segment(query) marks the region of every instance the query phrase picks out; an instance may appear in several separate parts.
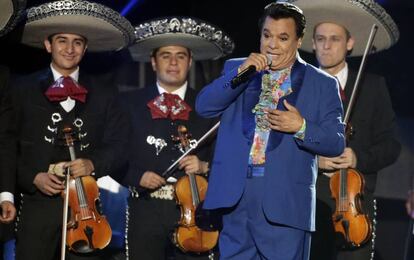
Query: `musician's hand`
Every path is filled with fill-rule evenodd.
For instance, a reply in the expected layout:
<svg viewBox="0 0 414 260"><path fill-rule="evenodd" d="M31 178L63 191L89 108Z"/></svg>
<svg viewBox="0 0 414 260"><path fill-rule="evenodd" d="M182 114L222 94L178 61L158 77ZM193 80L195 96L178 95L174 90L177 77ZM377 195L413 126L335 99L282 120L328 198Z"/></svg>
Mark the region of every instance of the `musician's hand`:
<svg viewBox="0 0 414 260"><path fill-rule="evenodd" d="M185 156L179 163L179 169L184 169L185 174L204 174L208 172L208 163L200 160L197 156L193 155L188 155L190 156Z"/></svg>
<svg viewBox="0 0 414 260"><path fill-rule="evenodd" d="M87 159L76 159L76 160L66 163L66 165L65 166L70 168L70 173L73 178L75 178L83 176L88 176L92 174L94 170L94 166L91 160Z"/></svg>
<svg viewBox="0 0 414 260"><path fill-rule="evenodd" d="M406 202L406 206L407 212L410 217L414 219L414 191L412 190L410 191L409 191L407 200Z"/></svg>
<svg viewBox="0 0 414 260"><path fill-rule="evenodd" d="M251 53L241 66L239 67L239 71L241 71L247 68L252 65L255 66L256 70L257 71L261 71L269 68L266 55L259 53Z"/></svg>
<svg viewBox="0 0 414 260"><path fill-rule="evenodd" d="M13 203L9 201L5 201L1 202L0 206L2 210L2 212L0 216L0 222L3 223L9 223L13 221L16 215L16 209Z"/></svg>
<svg viewBox="0 0 414 260"><path fill-rule="evenodd" d="M295 107L291 105L285 100L283 100L283 103L287 110L288 111L283 111L275 109L267 109L267 119L270 125L271 129L287 133L294 133L298 132L301 128L303 123L303 118L299 112Z"/></svg>
<svg viewBox="0 0 414 260"><path fill-rule="evenodd" d="M50 196L57 194L63 191L65 188L64 182L60 180L57 176L43 172L41 172L36 175L34 179L33 184L43 193Z"/></svg>
<svg viewBox="0 0 414 260"><path fill-rule="evenodd" d="M356 168L357 160L356 156L352 148L347 147L341 155L337 157L327 158L329 157L318 156L319 160L319 167L320 169L329 170L334 170L352 168Z"/></svg>
<svg viewBox="0 0 414 260"><path fill-rule="evenodd" d="M139 184L141 186L148 189L156 189L166 184L166 182L164 178L154 172L150 171L146 171L141 178Z"/></svg>

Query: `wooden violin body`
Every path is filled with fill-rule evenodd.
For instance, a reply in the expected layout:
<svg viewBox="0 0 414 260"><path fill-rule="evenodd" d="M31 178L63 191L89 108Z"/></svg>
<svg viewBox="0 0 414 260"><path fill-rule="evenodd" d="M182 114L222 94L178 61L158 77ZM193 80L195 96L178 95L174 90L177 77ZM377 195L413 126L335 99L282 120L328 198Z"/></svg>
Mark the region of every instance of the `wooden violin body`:
<svg viewBox="0 0 414 260"><path fill-rule="evenodd" d="M98 249L102 249L108 245L111 239L112 233L110 226L105 217L98 210L100 207L98 186L94 178L90 176L86 176L71 178L69 168L66 177L66 186L65 191L61 193L64 201L62 236L62 246L61 259L65 259L65 241L70 250L79 253L89 253ZM71 128L65 127L63 130L70 155L72 161L76 160L74 145L74 141L72 137L73 133ZM69 214L69 220L66 219Z"/></svg>
<svg viewBox="0 0 414 260"><path fill-rule="evenodd" d="M368 242L371 237L372 229L371 223L367 215L363 213L362 201L364 186L365 184L362 175L357 171L353 169L342 169L333 175L330 180L331 195L336 200L336 209L332 216L335 232L340 234L344 240L343 246L347 248L352 248L359 247L365 243Z"/></svg>
<svg viewBox="0 0 414 260"><path fill-rule="evenodd" d="M70 218L67 225L67 234L66 243L70 250L81 253L87 253L92 252L97 249L103 249L109 244L112 235L112 231L108 222L104 216L98 211L99 205L99 190L96 182L94 178L90 176L85 176L74 179L71 179L69 185L69 200Z"/></svg>
<svg viewBox="0 0 414 260"><path fill-rule="evenodd" d="M200 229L196 224L195 214L197 208L204 199L208 184L206 179L204 177L191 174L179 179L175 185L176 199L181 208L181 217L179 224L174 233L173 238L175 243L181 250L199 253L207 252L214 248L218 241L219 231L205 231Z"/></svg>

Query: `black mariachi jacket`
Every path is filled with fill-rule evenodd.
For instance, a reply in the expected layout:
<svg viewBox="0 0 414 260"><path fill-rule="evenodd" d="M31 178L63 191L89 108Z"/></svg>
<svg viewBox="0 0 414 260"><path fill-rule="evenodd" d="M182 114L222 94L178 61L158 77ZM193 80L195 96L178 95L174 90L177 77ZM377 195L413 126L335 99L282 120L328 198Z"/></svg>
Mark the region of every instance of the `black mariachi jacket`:
<svg viewBox="0 0 414 260"><path fill-rule="evenodd" d="M42 195L33 184L34 177L40 172L47 172L50 163L54 163L57 141L57 132L61 130L56 121L58 112L63 118L65 112L61 108L58 102L50 102L44 94L47 89L53 82L53 76L50 68L21 78L13 84L12 94L13 100L12 104L14 120L10 127L14 134L17 147L17 156L16 160L17 170L17 182L21 192L29 194L37 193ZM81 128L73 127L85 136L75 145L77 148L77 158L89 159L94 163L96 177L113 174L124 169L128 165L124 154L130 128L128 119L119 106L116 88L80 72L79 83L86 88L88 92L85 103L76 102L72 117L79 120L77 125L81 124Z"/></svg>
<svg viewBox="0 0 414 260"><path fill-rule="evenodd" d="M194 109L196 95L196 91L188 87L186 92L184 101L192 108L188 122L184 120L156 119L152 119L150 110L146 104L159 95L156 85L145 88L129 92L122 96L123 102L125 109L129 111L132 125L132 132L131 139L129 143L130 163L128 172L123 177L122 184L134 188L139 192L144 192L147 190L139 186L140 180L145 171L152 171L160 175L177 159L183 154L172 140L172 136L177 136L177 129L179 125L183 125L187 127L188 131L191 135L191 139L197 140L213 127L216 122L214 119L206 119L199 117ZM195 152L199 159L205 161L210 161L212 157L213 147L213 142L211 137L207 142L199 145ZM157 139L165 141L166 145L157 153L155 145L153 141ZM177 170L173 174L177 179L185 174Z"/></svg>

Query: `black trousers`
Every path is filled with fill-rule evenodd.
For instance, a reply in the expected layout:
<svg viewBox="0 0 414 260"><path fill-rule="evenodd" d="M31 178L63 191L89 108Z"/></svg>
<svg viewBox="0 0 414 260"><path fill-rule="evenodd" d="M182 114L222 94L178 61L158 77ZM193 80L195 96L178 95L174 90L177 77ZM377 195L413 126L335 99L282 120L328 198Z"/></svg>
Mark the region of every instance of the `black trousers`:
<svg viewBox="0 0 414 260"><path fill-rule="evenodd" d="M173 244L171 239L174 229L180 218L180 209L174 200L166 200L143 197L139 198L129 198L128 202L129 210L128 230L127 235L128 236L127 243L129 260L164 260L168 259L185 260L198 260L209 259L207 254L200 255L188 253L186 254L182 252ZM215 258L217 258L218 254L215 252Z"/></svg>
<svg viewBox="0 0 414 260"><path fill-rule="evenodd" d="M16 238L16 260L55 260L60 259L60 253L62 229L63 203L63 199L59 196L51 198L36 196L27 196L25 195L22 200L21 209L19 213ZM98 260L103 259L99 256L100 252L89 254L75 254L66 250L66 260Z"/></svg>
<svg viewBox="0 0 414 260"><path fill-rule="evenodd" d="M316 194L317 192L316 211L316 231L312 235L311 251L310 260L367 260L371 259L371 255L374 251L372 247L372 240L358 248L354 249L343 249L338 241L338 237L335 232L332 220L332 214L335 210L336 207L335 202L331 197L331 192L329 186L329 180L331 179L324 175L319 175L317 181ZM374 216L374 199L373 194L365 191L363 203L363 207L371 220L371 223Z"/></svg>

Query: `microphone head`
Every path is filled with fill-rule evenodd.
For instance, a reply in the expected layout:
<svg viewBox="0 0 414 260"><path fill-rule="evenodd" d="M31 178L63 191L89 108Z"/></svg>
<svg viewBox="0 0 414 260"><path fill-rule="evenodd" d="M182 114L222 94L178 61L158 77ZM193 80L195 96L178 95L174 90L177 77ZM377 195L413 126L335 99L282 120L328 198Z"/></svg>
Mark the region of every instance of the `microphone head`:
<svg viewBox="0 0 414 260"><path fill-rule="evenodd" d="M272 59L270 55L271 54L267 54L266 56L267 60L267 64L270 68L272 64Z"/></svg>

